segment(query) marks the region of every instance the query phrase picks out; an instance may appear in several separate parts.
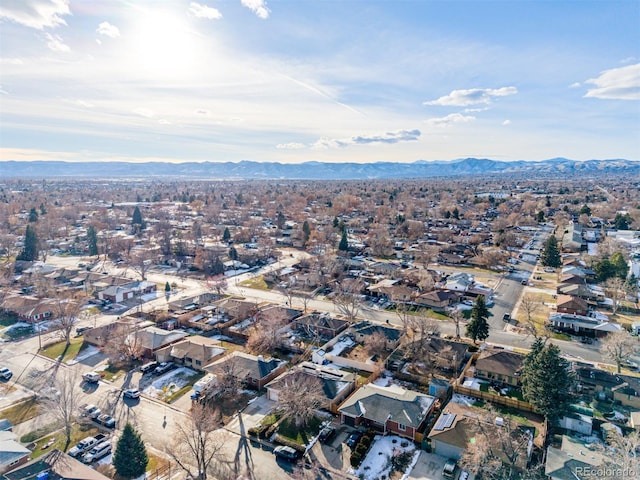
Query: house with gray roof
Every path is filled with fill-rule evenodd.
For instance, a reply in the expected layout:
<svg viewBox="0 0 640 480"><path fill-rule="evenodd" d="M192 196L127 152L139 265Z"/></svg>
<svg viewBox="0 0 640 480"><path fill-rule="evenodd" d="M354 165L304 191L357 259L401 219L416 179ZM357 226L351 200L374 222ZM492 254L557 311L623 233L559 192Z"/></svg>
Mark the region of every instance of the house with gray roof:
<svg viewBox="0 0 640 480"><path fill-rule="evenodd" d="M591 445L586 442L570 436L563 435L560 448L548 446L545 467L545 475L552 480L573 480L592 477L597 478L598 467L602 466L605 462L603 454L595 449ZM587 472L593 472L590 476Z"/></svg>
<svg viewBox="0 0 640 480"><path fill-rule="evenodd" d="M17 435L10 431L6 430L4 431L0 431L0 474L1 474L17 467L27 462L31 453L32 452L17 441Z"/></svg>
<svg viewBox="0 0 640 480"><path fill-rule="evenodd" d="M395 386L382 387L372 384L367 384L354 392L338 409L341 415L341 422L351 426L366 426L383 433L389 432L416 441L421 440L428 421L435 407L436 399L429 395Z"/></svg>
<svg viewBox="0 0 640 480"><path fill-rule="evenodd" d="M286 367L286 362L273 358L265 358L261 355L257 356L237 351L235 351L230 354L205 367L204 370L217 376L221 377L230 373L234 375L239 381L252 388L258 390L262 389L265 385L282 373L283 373Z"/></svg>

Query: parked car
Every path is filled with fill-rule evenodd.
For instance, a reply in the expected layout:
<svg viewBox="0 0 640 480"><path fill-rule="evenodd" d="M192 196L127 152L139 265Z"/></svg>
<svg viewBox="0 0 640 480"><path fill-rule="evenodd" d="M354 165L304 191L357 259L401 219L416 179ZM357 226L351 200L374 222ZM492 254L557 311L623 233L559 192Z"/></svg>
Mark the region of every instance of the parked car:
<svg viewBox="0 0 640 480"><path fill-rule="evenodd" d="M0 369L0 378L1 378L7 381L11 379L13 375L13 373L9 368L5 367L1 368Z"/></svg>
<svg viewBox="0 0 640 480"><path fill-rule="evenodd" d="M155 368L154 373L157 374L161 374L165 373L170 370L174 367L174 363L172 362L162 362Z"/></svg>
<svg viewBox="0 0 640 480"><path fill-rule="evenodd" d="M82 376L83 380L89 383L98 383L101 378L100 374L92 371L93 372L88 372L83 374Z"/></svg>
<svg viewBox="0 0 640 480"><path fill-rule="evenodd" d="M154 361L152 361L145 364L140 367L140 371L144 374L145 374L154 370L158 366L158 362Z"/></svg>
<svg viewBox="0 0 640 480"><path fill-rule="evenodd" d="M82 336L86 331L91 329L93 327L86 326L82 326L84 327L80 327L76 328L76 336Z"/></svg>
<svg viewBox="0 0 640 480"><path fill-rule="evenodd" d="M105 414L101 414L96 418L96 422L97 422L104 426L108 428L115 428L115 420L112 416Z"/></svg>
<svg viewBox="0 0 640 480"><path fill-rule="evenodd" d="M347 446L353 450L361 438L363 434L360 432L353 432L348 438L346 441Z"/></svg>
<svg viewBox="0 0 640 480"><path fill-rule="evenodd" d="M318 440L323 443L325 443L335 435L336 431L335 427L329 426L325 426L320 432L318 436Z"/></svg>
<svg viewBox="0 0 640 480"><path fill-rule="evenodd" d="M125 398L136 399L140 397L140 391L137 389L128 389L124 391L123 397Z"/></svg>
<svg viewBox="0 0 640 480"><path fill-rule="evenodd" d="M274 447L273 453L278 457L292 462L298 459L300 453L295 449L289 446L281 446Z"/></svg>
<svg viewBox="0 0 640 480"><path fill-rule="evenodd" d="M86 452L106 439L106 435L102 434L97 434L99 435L86 437L68 451L68 455L72 457L77 457Z"/></svg>
<svg viewBox="0 0 640 480"><path fill-rule="evenodd" d="M511 318L510 319L510 314L508 313L504 313L502 318L504 322L510 322Z"/></svg>
<svg viewBox="0 0 640 480"><path fill-rule="evenodd" d="M457 467L457 462L453 459L448 459L445 464L442 471L442 475L445 477L450 478L454 478L456 469Z"/></svg>
<svg viewBox="0 0 640 480"><path fill-rule="evenodd" d="M592 338L588 337L582 337L580 340L581 343L586 344L592 344L593 342Z"/></svg>
<svg viewBox="0 0 640 480"><path fill-rule="evenodd" d="M111 442L107 440L99 444L92 448L89 452L84 454L82 458L83 463L89 464L102 458L111 453Z"/></svg>

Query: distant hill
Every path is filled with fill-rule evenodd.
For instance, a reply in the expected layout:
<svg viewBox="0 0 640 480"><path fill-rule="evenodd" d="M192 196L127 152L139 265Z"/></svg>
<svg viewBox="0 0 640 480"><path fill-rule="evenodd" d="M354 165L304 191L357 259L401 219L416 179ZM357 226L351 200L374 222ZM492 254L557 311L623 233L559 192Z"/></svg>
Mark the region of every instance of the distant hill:
<svg viewBox="0 0 640 480"><path fill-rule="evenodd" d="M640 178L640 162L621 159L577 161L561 158L557 158L541 161L498 161L487 159L467 158L453 161L429 161L421 160L411 163L378 162L374 163L327 163L313 161L295 164L271 162L242 161L238 162L167 163L161 162L137 163L117 162L5 161L0 163L0 178L30 177L35 178L69 177L90 178L161 178L165 177L189 179L308 179L312 180L422 178L437 177L476 176L491 174L534 174L538 177L550 177L561 178L575 174L586 175L600 173L634 175Z"/></svg>

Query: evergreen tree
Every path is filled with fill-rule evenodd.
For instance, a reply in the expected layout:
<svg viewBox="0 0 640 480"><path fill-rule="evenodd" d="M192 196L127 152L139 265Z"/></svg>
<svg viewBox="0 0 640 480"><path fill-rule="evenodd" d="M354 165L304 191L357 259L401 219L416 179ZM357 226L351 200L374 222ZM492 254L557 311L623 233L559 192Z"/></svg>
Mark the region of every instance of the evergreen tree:
<svg viewBox="0 0 640 480"><path fill-rule="evenodd" d="M230 232L228 227L225 227L222 238L223 241L227 242L230 240L231 236Z"/></svg>
<svg viewBox="0 0 640 480"><path fill-rule="evenodd" d="M619 230L629 230L632 222L633 221L629 213L623 214L617 212L614 222L614 227Z"/></svg>
<svg viewBox="0 0 640 480"><path fill-rule="evenodd" d="M547 266L555 268L559 268L562 264L560 252L558 246L557 238L553 234L546 240L541 256L541 262L543 266Z"/></svg>
<svg viewBox="0 0 640 480"><path fill-rule="evenodd" d="M552 344L546 345L539 337L533 344L532 349L523 362L522 373L522 392L525 399L535 407L537 411L545 417L550 425L554 425L567 409L570 402L570 391L574 382L574 377L569 368L569 362L560 356L560 349Z"/></svg>
<svg viewBox="0 0 640 480"><path fill-rule="evenodd" d="M608 258L605 258L593 266L596 277L599 282L604 282L610 278L614 277L616 275L616 271L615 267Z"/></svg>
<svg viewBox="0 0 640 480"><path fill-rule="evenodd" d="M489 335L489 325L487 321L489 314L484 297L483 295L478 295L471 312L471 319L466 328L466 335L476 343L477 340L484 341Z"/></svg>
<svg viewBox="0 0 640 480"><path fill-rule="evenodd" d="M144 443L139 434L130 423L126 423L123 432L117 443L116 449L113 456L113 464L116 472L120 477L127 478L134 478L144 474L149 460Z"/></svg>
<svg viewBox="0 0 640 480"><path fill-rule="evenodd" d="M140 210L138 206L136 206L133 212L132 217L132 224L135 228L137 226L136 230L142 230L145 228L145 224Z"/></svg>
<svg viewBox="0 0 640 480"><path fill-rule="evenodd" d="M622 279L626 279L629 271L629 266L622 253L620 252L615 252L611 257L610 261L613 268L615 272L615 275Z"/></svg>
<svg viewBox="0 0 640 480"><path fill-rule="evenodd" d="M34 206L30 210L28 220L31 223L37 222L39 217L39 216Z"/></svg>
<svg viewBox="0 0 640 480"><path fill-rule="evenodd" d="M37 260L39 251L38 244L38 238L35 229L32 225L27 225L25 235L24 242L24 246L17 258L17 260L28 261L33 261Z"/></svg>
<svg viewBox="0 0 640 480"><path fill-rule="evenodd" d="M286 219L283 213L282 212L278 212L276 220L276 224L278 228L282 230L284 228Z"/></svg>
<svg viewBox="0 0 640 480"><path fill-rule="evenodd" d="M164 289L166 293L169 293L171 291L171 287L168 281L165 284L165 285Z"/></svg>
<svg viewBox="0 0 640 480"><path fill-rule="evenodd" d="M348 240L346 231L343 231L341 239L338 246L338 250L341 251L346 252L348 249Z"/></svg>
<svg viewBox="0 0 640 480"><path fill-rule="evenodd" d="M94 226L89 226L87 230L88 252L90 256L98 255L98 247L97 234L96 230Z"/></svg>
<svg viewBox="0 0 640 480"><path fill-rule="evenodd" d="M543 211L541 209L537 214L537 222L539 223L543 223L545 219L545 216Z"/></svg>
<svg viewBox="0 0 640 480"><path fill-rule="evenodd" d="M39 207L40 211L40 215L46 215L47 211L45 206L42 202Z"/></svg>
<svg viewBox="0 0 640 480"><path fill-rule="evenodd" d="M333 226L334 228L338 228L340 223L338 218L336 217L334 217L333 222Z"/></svg>
<svg viewBox="0 0 640 480"><path fill-rule="evenodd" d="M229 258L232 260L238 260L238 254L236 249L232 246L229 250Z"/></svg>
<svg viewBox="0 0 640 480"><path fill-rule="evenodd" d="M303 245L306 245L310 237L310 233L311 233L310 227L308 221L305 220L302 227L303 235Z"/></svg>

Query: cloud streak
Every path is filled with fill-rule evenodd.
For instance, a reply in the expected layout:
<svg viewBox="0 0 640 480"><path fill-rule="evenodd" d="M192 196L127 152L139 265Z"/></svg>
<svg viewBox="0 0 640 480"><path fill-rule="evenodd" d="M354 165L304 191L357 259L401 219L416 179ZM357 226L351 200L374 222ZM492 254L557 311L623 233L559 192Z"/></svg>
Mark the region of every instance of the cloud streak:
<svg viewBox="0 0 640 480"><path fill-rule="evenodd" d="M441 97L435 100L423 102L424 105L449 106L453 106L462 107L474 105L487 105L492 103L493 98L513 95L519 92L516 87L511 86L494 89L484 89L478 88L470 89L454 90L449 94Z"/></svg>
<svg viewBox="0 0 640 480"><path fill-rule="evenodd" d="M432 126L440 127L441 126L447 127L452 125L456 123L467 123L475 120L476 117L468 115L466 116L459 113L455 113L442 117L432 118L427 120L426 123Z"/></svg>
<svg viewBox="0 0 640 480"><path fill-rule="evenodd" d="M47 28L53 28L62 25L66 25L65 21L62 17L66 15L71 15L68 0L4 0L0 6L0 19L6 19L23 25L32 28L40 30Z"/></svg>
<svg viewBox="0 0 640 480"><path fill-rule="evenodd" d="M99 35L103 35L112 38L116 38L120 36L120 32L118 28L114 25L110 24L110 23L105 21L100 23L96 31Z"/></svg>
<svg viewBox="0 0 640 480"><path fill-rule="evenodd" d="M191 2L188 11L189 13L197 18L206 19L216 20L222 18L222 13L218 9L194 2Z"/></svg>
<svg viewBox="0 0 640 480"><path fill-rule="evenodd" d="M47 47L51 50L55 52L70 52L70 47L63 42L62 38L58 35L52 35L48 33L44 35L47 40Z"/></svg>
<svg viewBox="0 0 640 480"><path fill-rule="evenodd" d="M241 0L242 5L247 8L254 12L259 18L263 19L267 19L270 15L270 11L267 7L266 1L262 0Z"/></svg>
<svg viewBox="0 0 640 480"><path fill-rule="evenodd" d="M420 130L415 129L413 130L401 130L393 132L388 132L381 135L361 136L353 136L348 138L338 139L321 138L310 146L312 149L321 150L333 148L343 148L354 145L361 145L381 143L384 144L393 144L410 141L416 141L421 135Z"/></svg>
<svg viewBox="0 0 640 480"><path fill-rule="evenodd" d="M584 96L590 98L624 100L640 100L640 63L607 70L601 72L600 76L594 79L585 80L585 83L595 85L595 88L589 89Z"/></svg>

